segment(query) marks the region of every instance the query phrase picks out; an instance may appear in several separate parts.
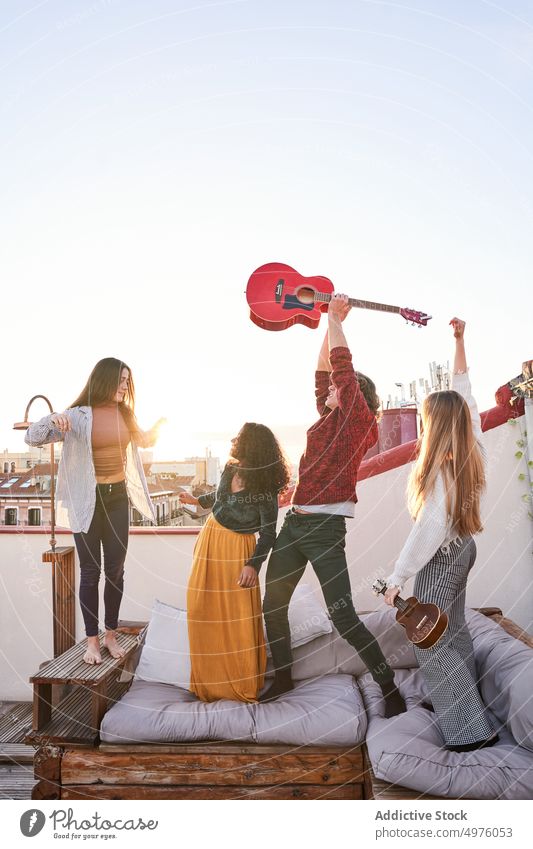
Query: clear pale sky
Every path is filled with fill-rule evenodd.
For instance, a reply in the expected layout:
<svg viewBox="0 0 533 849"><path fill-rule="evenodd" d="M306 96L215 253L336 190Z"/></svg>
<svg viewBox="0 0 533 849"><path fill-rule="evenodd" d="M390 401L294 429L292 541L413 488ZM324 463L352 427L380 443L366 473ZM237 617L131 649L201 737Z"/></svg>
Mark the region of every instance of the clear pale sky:
<svg viewBox="0 0 533 849"><path fill-rule="evenodd" d="M1 251L3 361L0 448L21 449L22 437L10 429L34 393L45 393L60 411L76 397L95 362L103 356L122 357L132 368L137 386L139 419L146 428L164 414L169 420L155 456L171 459L211 448L224 454L229 436L246 420L262 421L277 430L294 458L314 417L313 372L322 332L299 327L274 335L250 323L244 292L249 273L265 262L279 260L307 275L324 274L349 295L422 309L435 317L426 331L405 326L400 317L353 311L345 325L357 367L373 376L383 397L394 390L394 383L426 375L429 360L445 361L451 354L450 316L466 318L471 375L481 409L492 407L495 388L519 372L522 360L531 356L533 147L533 6L525 0L412 0L402 3L367 0L239 0L191 3L180 0L2 1L0 5ZM35 406L32 419L47 412Z"/></svg>

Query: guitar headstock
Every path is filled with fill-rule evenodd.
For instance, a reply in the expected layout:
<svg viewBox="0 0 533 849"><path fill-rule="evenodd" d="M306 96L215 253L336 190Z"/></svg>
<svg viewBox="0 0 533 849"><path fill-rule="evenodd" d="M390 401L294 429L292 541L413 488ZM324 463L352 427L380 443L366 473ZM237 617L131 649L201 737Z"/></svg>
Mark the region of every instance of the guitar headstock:
<svg viewBox="0 0 533 849"><path fill-rule="evenodd" d="M520 398L533 396L533 372L532 365L533 361L530 360L523 363L523 370L521 374L509 381L508 386L511 390L514 396Z"/></svg>
<svg viewBox="0 0 533 849"><path fill-rule="evenodd" d="M428 321L433 317L425 313L407 308L402 308L399 312L402 317L406 319L406 321L411 322L420 326L427 326Z"/></svg>
<svg viewBox="0 0 533 849"><path fill-rule="evenodd" d="M377 595L385 593L387 589L387 585L385 580L377 578L372 585L372 591Z"/></svg>

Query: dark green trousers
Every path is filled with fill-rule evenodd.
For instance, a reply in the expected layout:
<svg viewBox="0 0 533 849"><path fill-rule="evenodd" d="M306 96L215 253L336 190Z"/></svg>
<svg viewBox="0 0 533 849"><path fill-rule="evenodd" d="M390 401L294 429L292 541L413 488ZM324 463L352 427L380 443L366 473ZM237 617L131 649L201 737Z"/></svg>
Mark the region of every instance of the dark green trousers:
<svg viewBox="0 0 533 849"><path fill-rule="evenodd" d="M336 629L358 653L377 683L384 685L390 683L394 675L374 637L357 616L353 603L345 553L346 524L344 517L324 514L298 514L290 510L275 543L268 565L263 611L275 670L291 669L292 655L288 617L288 608L291 597L306 568L307 562L311 563L320 582L329 614Z"/></svg>

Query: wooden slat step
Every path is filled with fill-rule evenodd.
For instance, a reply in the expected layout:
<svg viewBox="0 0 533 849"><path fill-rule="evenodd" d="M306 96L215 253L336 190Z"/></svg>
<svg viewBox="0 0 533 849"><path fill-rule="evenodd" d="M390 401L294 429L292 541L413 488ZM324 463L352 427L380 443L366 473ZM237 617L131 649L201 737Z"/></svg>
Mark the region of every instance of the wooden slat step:
<svg viewBox="0 0 533 849"><path fill-rule="evenodd" d="M34 750L31 746L26 745L23 743L2 743L0 746L0 764L33 764Z"/></svg>
<svg viewBox="0 0 533 849"><path fill-rule="evenodd" d="M36 782L33 773L33 767L30 765L26 766L12 765L12 766L0 765L0 800L15 799L31 799L32 790Z"/></svg>
<svg viewBox="0 0 533 849"><path fill-rule="evenodd" d="M36 672L30 679L31 683L53 684L58 683L81 684L88 686L95 685L103 680L114 669L123 665L125 658L114 659L103 646L103 633L99 634L102 657L102 663L97 665L90 665L83 662L83 656L87 648L87 639L83 640ZM117 640L119 644L125 651L127 656L138 646L141 635L134 633L124 633L117 631Z"/></svg>
<svg viewBox="0 0 533 849"><path fill-rule="evenodd" d="M98 729L91 728L91 707L92 687L77 686L54 708L51 720L39 731L30 731L25 738L27 743L33 745L38 745L46 743L57 744L69 742L93 746L98 737ZM128 683L124 684L114 680L108 684L108 701L113 703L119 700L129 687Z"/></svg>
<svg viewBox="0 0 533 849"><path fill-rule="evenodd" d="M15 743L19 743L23 742L25 735L32 724L32 706L31 702L14 703L0 718L0 744Z"/></svg>

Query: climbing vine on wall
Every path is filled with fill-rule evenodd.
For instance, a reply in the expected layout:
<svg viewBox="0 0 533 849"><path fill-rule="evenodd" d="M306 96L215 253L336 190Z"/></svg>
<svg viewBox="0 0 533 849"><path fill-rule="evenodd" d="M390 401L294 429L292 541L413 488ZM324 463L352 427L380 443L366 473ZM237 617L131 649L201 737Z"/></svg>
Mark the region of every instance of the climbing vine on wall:
<svg viewBox="0 0 533 849"><path fill-rule="evenodd" d="M533 499L532 495L533 487L533 459L528 456L527 447L527 431L524 427L523 429L519 419L511 418L507 423L517 428L520 432L520 436L515 442L516 448L514 456L521 464L526 466L526 471L519 471L517 476L518 480L526 484L526 488L521 497L522 501L528 506L528 517L533 520Z"/></svg>

